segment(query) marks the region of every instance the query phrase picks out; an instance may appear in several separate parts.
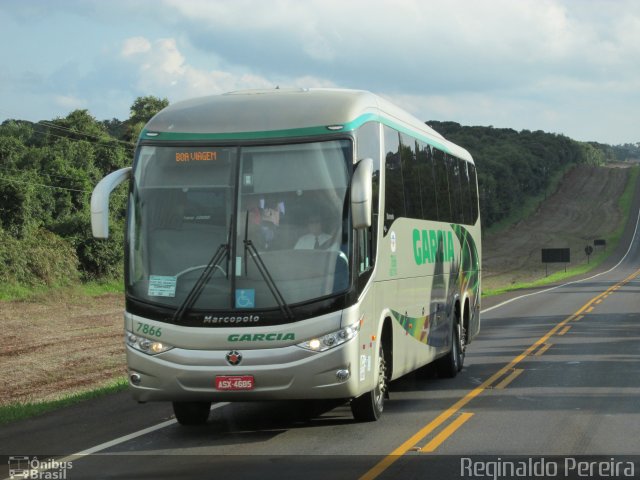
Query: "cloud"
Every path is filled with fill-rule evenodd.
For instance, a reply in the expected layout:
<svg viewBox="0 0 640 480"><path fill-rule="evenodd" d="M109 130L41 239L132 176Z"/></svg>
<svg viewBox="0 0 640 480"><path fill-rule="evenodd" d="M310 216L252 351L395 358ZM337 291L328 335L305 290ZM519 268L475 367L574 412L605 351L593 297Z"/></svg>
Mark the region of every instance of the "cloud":
<svg viewBox="0 0 640 480"><path fill-rule="evenodd" d="M125 40L122 47L121 52L122 56L129 57L141 53L147 52L151 50L151 43L146 38L142 37L134 37Z"/></svg>
<svg viewBox="0 0 640 480"><path fill-rule="evenodd" d="M87 101L76 97L71 95L54 95L53 100L54 104L59 107L69 110L83 109L87 107Z"/></svg>
<svg viewBox="0 0 640 480"><path fill-rule="evenodd" d="M247 69L231 65L220 65L214 60L212 69L199 68L187 62L186 58L182 53L175 38L167 38L152 40L143 37L127 38L123 43L121 52L125 61L136 69L136 86L139 91L170 97L172 101L199 96L217 94L244 89L252 89L273 88L280 83L297 86L333 86L333 83L325 79L304 76L297 78L278 77L266 78Z"/></svg>
<svg viewBox="0 0 640 480"><path fill-rule="evenodd" d="M622 2L626 16L613 15L609 3L602 1L561 2L553 0L496 0L489 2L466 0L439 1L399 0L392 5L382 0L323 0L258 2L252 1L164 0L162 10L173 10L172 16L191 43L206 53L213 53L223 60L248 67L265 75L282 74L292 77L307 75L319 77L330 71L333 83L369 85L378 90L395 90L406 93L435 92L484 91L532 85L550 71L572 78L608 78L614 71L628 79L640 73L640 66L628 66L630 54L637 54L640 43L640 7L630 2Z"/></svg>

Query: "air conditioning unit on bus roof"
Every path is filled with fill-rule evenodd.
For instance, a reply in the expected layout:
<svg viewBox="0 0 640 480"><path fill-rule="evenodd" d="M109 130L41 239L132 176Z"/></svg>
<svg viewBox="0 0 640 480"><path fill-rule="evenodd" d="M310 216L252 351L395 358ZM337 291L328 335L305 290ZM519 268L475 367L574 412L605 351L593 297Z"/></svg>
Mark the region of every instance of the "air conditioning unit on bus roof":
<svg viewBox="0 0 640 480"><path fill-rule="evenodd" d="M294 88L296 87L288 88L281 88L277 87L270 89L253 89L239 90L225 93L222 95L259 95L263 94L284 93L302 93L310 91L308 88Z"/></svg>

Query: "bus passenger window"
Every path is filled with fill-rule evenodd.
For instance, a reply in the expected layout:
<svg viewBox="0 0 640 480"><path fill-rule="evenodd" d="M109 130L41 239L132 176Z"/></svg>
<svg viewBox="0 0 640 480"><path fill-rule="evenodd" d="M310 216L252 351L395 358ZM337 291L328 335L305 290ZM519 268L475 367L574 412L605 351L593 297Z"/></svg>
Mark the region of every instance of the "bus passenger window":
<svg viewBox="0 0 640 480"><path fill-rule="evenodd" d="M372 231L371 227L366 229L358 230L356 239L358 274L357 282L358 290L361 292L365 287L372 274L374 261L373 242Z"/></svg>
<svg viewBox="0 0 640 480"><path fill-rule="evenodd" d="M422 218L422 208L420 194L420 178L418 172L418 165L416 159L416 144L415 139L405 134L401 134L401 151L402 173L404 181L404 194L406 210L406 215L411 218L419 219Z"/></svg>
<svg viewBox="0 0 640 480"><path fill-rule="evenodd" d="M447 164L448 177L449 181L449 196L451 204L452 222L457 223L464 223L463 209L462 204L462 198L460 184L460 174L458 160L454 157L450 155L446 155L445 160Z"/></svg>
<svg viewBox="0 0 640 480"><path fill-rule="evenodd" d="M438 216L438 220L442 222L451 222L452 220L450 197L449 198L448 170L444 152L438 149L434 148L433 153L437 191Z"/></svg>
<svg viewBox="0 0 640 480"><path fill-rule="evenodd" d="M385 172L386 176L385 191L384 224L384 234L388 233L388 230L395 219L406 216L405 209L404 186L402 170L402 165L399 150L400 146L399 139L399 133L385 125L384 130L384 150L386 154Z"/></svg>
<svg viewBox="0 0 640 480"><path fill-rule="evenodd" d="M422 210L423 214L423 219L428 220L438 220L437 190L434 175L432 150L430 146L420 142L418 145L417 157L418 169L418 173L420 181Z"/></svg>
<svg viewBox="0 0 640 480"><path fill-rule="evenodd" d="M363 229L358 231L358 256L359 266L358 270L360 274L372 268L373 264L371 257L371 234L369 229Z"/></svg>
<svg viewBox="0 0 640 480"><path fill-rule="evenodd" d="M472 212L470 224L474 224L477 222L479 214L478 205L478 187L477 183L476 170L473 164L469 163L467 166L469 175L469 184L470 188L472 204Z"/></svg>
<svg viewBox="0 0 640 480"><path fill-rule="evenodd" d="M472 224L473 216L473 210L471 193L468 170L466 161L458 159L459 166L461 174L460 179L461 191L462 195L462 199L464 218L466 224Z"/></svg>

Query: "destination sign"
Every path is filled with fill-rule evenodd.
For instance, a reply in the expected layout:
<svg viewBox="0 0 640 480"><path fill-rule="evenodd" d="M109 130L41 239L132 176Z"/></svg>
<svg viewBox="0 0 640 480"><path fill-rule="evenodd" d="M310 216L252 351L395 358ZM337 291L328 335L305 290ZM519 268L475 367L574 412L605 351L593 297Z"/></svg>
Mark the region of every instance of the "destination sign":
<svg viewBox="0 0 640 480"><path fill-rule="evenodd" d="M214 161L218 160L218 151L206 151L176 151L175 156L175 161L178 163L182 163L196 161Z"/></svg>

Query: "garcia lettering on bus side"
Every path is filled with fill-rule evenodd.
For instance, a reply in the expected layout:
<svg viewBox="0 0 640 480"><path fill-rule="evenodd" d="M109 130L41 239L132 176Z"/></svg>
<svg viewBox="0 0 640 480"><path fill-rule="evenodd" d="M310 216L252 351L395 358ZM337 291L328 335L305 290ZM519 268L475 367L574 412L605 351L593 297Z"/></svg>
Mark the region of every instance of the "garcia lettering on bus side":
<svg viewBox="0 0 640 480"><path fill-rule="evenodd" d="M438 262L452 262L454 259L454 242L452 231L436 230L422 230L414 229L412 237L413 239L413 248L414 258L417 265L437 263Z"/></svg>

